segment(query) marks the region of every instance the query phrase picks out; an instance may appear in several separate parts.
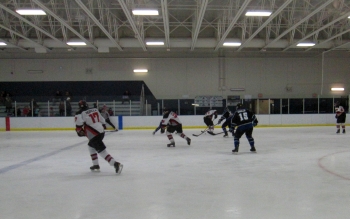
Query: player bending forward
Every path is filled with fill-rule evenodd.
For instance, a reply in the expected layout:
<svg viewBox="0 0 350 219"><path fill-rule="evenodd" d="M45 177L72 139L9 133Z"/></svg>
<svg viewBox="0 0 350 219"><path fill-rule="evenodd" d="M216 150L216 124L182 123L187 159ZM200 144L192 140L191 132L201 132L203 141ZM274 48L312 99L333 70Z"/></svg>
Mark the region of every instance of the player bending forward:
<svg viewBox="0 0 350 219"><path fill-rule="evenodd" d="M205 124L207 125L208 131L206 132L213 134L215 133L213 133L214 129L214 125L213 122L217 117L218 115L216 110L208 110L210 111L206 112L203 119Z"/></svg>
<svg viewBox="0 0 350 219"><path fill-rule="evenodd" d="M228 137L228 133L226 127L229 126L229 130L232 134L232 136L234 135L234 131L229 125L233 115L229 109L230 108L226 107L224 112L218 122L219 125L224 119L226 121L221 125L223 126L221 126L224 133L224 136L222 137Z"/></svg>
<svg viewBox="0 0 350 219"><path fill-rule="evenodd" d="M252 136L254 126L258 125L258 120L252 112L248 110L243 108L243 106L240 102L236 107L236 111L233 116L231 122L231 126L232 128L236 127L236 130L234 134L234 144L235 148L231 151L235 154L238 153L239 149L240 139L243 134L245 134L251 147L250 151L252 152L256 152L256 149L254 145L254 139Z"/></svg>
<svg viewBox="0 0 350 219"><path fill-rule="evenodd" d="M99 171L100 169L98 158L98 153L102 157L112 166L114 166L116 173L120 174L122 170L123 165L115 161L113 157L107 152L106 147L103 140L105 134L106 124L105 119L101 115L97 108L93 108L89 109L87 103L83 100L79 100L79 111L75 114L76 131L79 137L85 136L89 139L88 146L93 165L90 167L91 171Z"/></svg>
<svg viewBox="0 0 350 219"><path fill-rule="evenodd" d="M166 128L166 134L171 143L167 144L167 147L175 147L175 142L173 138L172 133L177 132L177 136L178 135L186 140L188 145L192 144L191 143L191 139L189 138L183 133L182 124L176 113L173 112L168 110L164 110L163 116L163 120L161 122L162 127L161 128L161 133L164 133Z"/></svg>

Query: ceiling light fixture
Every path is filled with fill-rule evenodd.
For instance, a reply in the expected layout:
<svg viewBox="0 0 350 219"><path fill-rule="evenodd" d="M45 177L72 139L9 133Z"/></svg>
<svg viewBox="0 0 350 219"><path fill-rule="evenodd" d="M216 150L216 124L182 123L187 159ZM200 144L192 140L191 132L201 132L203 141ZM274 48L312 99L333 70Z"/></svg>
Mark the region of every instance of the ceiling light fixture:
<svg viewBox="0 0 350 219"><path fill-rule="evenodd" d="M159 15L159 13L157 9L133 9L132 12L135 15L145 15L154 16Z"/></svg>
<svg viewBox="0 0 350 219"><path fill-rule="evenodd" d="M246 16L269 16L273 13L270 11L247 11L245 15Z"/></svg>
<svg viewBox="0 0 350 219"><path fill-rule="evenodd" d="M0 42L0 46L6 46L7 44L3 42Z"/></svg>
<svg viewBox="0 0 350 219"><path fill-rule="evenodd" d="M310 47L315 46L315 43L309 43L311 42L307 43L299 43L298 42L297 47Z"/></svg>
<svg viewBox="0 0 350 219"><path fill-rule="evenodd" d="M46 14L43 10L39 9L17 9L16 12L21 15L46 15Z"/></svg>
<svg viewBox="0 0 350 219"><path fill-rule="evenodd" d="M159 42L154 41L152 42L146 42L146 45L151 45L149 46L158 45L164 45L164 42L158 41Z"/></svg>
<svg viewBox="0 0 350 219"><path fill-rule="evenodd" d="M240 42L225 42L224 41L223 46L233 47L237 47L242 45L241 44Z"/></svg>
<svg viewBox="0 0 350 219"><path fill-rule="evenodd" d="M335 88L331 88L331 91L344 91L344 88L334 87Z"/></svg>
<svg viewBox="0 0 350 219"><path fill-rule="evenodd" d="M67 42L68 45L73 46L86 46L86 43L84 42Z"/></svg>
<svg viewBox="0 0 350 219"><path fill-rule="evenodd" d="M147 73L148 71L148 69L134 69L133 72L136 73Z"/></svg>
<svg viewBox="0 0 350 219"><path fill-rule="evenodd" d="M245 88L231 88L230 91L245 91Z"/></svg>

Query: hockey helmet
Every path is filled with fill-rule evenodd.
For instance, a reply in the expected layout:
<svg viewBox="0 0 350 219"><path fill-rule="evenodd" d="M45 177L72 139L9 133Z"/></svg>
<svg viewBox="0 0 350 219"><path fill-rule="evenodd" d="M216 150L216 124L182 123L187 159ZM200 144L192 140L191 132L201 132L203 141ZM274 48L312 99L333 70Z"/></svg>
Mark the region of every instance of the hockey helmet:
<svg viewBox="0 0 350 219"><path fill-rule="evenodd" d="M88 105L86 101L84 100L80 100L78 104L79 104L79 108L83 110L84 110L88 109Z"/></svg>
<svg viewBox="0 0 350 219"><path fill-rule="evenodd" d="M169 110L167 107L163 107L163 115L167 113Z"/></svg>
<svg viewBox="0 0 350 219"><path fill-rule="evenodd" d="M236 106L237 111L238 109L242 109L243 107L242 103L238 103Z"/></svg>

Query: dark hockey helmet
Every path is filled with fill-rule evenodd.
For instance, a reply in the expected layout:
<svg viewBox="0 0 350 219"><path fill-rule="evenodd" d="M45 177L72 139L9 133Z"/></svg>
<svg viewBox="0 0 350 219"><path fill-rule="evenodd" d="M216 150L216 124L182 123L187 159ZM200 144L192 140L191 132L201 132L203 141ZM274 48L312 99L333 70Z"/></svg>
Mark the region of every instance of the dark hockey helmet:
<svg viewBox="0 0 350 219"><path fill-rule="evenodd" d="M242 103L238 103L236 106L237 111L238 109L242 109L243 107Z"/></svg>
<svg viewBox="0 0 350 219"><path fill-rule="evenodd" d="M84 100L80 100L78 104L80 109L84 110L88 109L88 105L86 101Z"/></svg>
<svg viewBox="0 0 350 219"><path fill-rule="evenodd" d="M163 107L163 115L167 113L168 111L169 113L169 109L167 107Z"/></svg>

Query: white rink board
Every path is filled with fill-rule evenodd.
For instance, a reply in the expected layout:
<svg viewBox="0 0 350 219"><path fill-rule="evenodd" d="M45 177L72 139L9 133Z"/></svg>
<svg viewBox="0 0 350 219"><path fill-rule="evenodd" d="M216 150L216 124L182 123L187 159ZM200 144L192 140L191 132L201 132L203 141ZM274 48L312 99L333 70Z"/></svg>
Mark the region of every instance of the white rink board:
<svg viewBox="0 0 350 219"><path fill-rule="evenodd" d="M334 125L336 121L333 114L304 114L302 115L298 114L294 115L257 115L259 122L259 126L291 126L320 125ZM74 121L74 117L10 117L10 130L28 130L32 129L37 130L46 129L51 130L74 129L75 125ZM161 116L122 116L122 123L123 129L152 129L158 126L162 118ZM205 127L202 115L191 116L185 115L179 115L179 116L184 128L198 128ZM1 118L4 122L0 122L0 130L6 130L6 125L5 118ZM119 122L117 115L110 118L117 126Z"/></svg>

